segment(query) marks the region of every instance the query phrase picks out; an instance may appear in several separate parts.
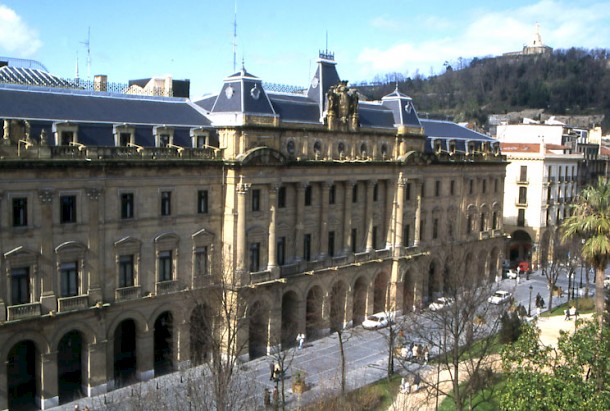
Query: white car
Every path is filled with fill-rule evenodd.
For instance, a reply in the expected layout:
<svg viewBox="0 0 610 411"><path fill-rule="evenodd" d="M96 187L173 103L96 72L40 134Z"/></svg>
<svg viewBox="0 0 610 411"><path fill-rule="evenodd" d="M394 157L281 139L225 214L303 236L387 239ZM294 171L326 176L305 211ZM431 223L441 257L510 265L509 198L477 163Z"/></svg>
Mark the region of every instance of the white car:
<svg viewBox="0 0 610 411"><path fill-rule="evenodd" d="M492 304L497 304L497 305L505 303L509 301L511 301L510 300L512 296L510 292L501 290L497 290L499 291L495 291L493 295L488 298L488 302Z"/></svg>
<svg viewBox="0 0 610 411"><path fill-rule="evenodd" d="M429 309L433 311L438 311L450 306L454 302L452 298L444 297L440 297L436 299L429 305Z"/></svg>
<svg viewBox="0 0 610 411"><path fill-rule="evenodd" d="M518 275L518 272L517 274L516 270L511 269L506 273L506 277L509 279L517 279Z"/></svg>
<svg viewBox="0 0 610 411"><path fill-rule="evenodd" d="M363 328L373 330L383 328L388 326L392 321L391 316L384 312L381 312L368 316L362 323Z"/></svg>

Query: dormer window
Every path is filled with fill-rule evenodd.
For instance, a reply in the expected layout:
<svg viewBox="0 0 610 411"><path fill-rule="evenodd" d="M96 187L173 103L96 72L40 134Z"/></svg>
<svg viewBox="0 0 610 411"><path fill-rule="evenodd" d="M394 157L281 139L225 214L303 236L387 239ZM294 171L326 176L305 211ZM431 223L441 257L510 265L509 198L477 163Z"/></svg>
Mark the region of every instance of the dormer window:
<svg viewBox="0 0 610 411"><path fill-rule="evenodd" d="M452 141L449 141L449 153L452 155L454 155L456 151L456 143L453 139Z"/></svg>
<svg viewBox="0 0 610 411"><path fill-rule="evenodd" d="M317 156L321 154L322 146L320 142L318 141L316 141L313 146L314 154Z"/></svg>
<svg viewBox="0 0 610 411"><path fill-rule="evenodd" d="M494 155L499 155L500 153L500 145L498 143L494 143L496 144L493 144L492 149Z"/></svg>
<svg viewBox="0 0 610 411"><path fill-rule="evenodd" d="M287 144L287 151L289 155L294 156L295 152L295 145L294 141L290 140Z"/></svg>
<svg viewBox="0 0 610 411"><path fill-rule="evenodd" d="M388 145L384 143L384 144L381 145L381 154L384 158L388 156Z"/></svg>
<svg viewBox="0 0 610 411"><path fill-rule="evenodd" d="M475 150L475 143L473 142L468 142L467 149L467 154L474 154Z"/></svg>
<svg viewBox="0 0 610 411"><path fill-rule="evenodd" d="M190 133L192 140L192 146L195 148L202 148L206 146L210 146L209 136L209 132L205 130L201 129L192 129Z"/></svg>
<svg viewBox="0 0 610 411"><path fill-rule="evenodd" d="M338 145L338 153L341 158L345 156L345 152L346 148L344 143L343 142L339 142Z"/></svg>
<svg viewBox="0 0 610 411"><path fill-rule="evenodd" d="M363 158L367 156L367 147L365 143L362 143L360 147L360 153Z"/></svg>
<svg viewBox="0 0 610 411"><path fill-rule="evenodd" d="M68 146L78 142L78 126L73 124L67 123L56 123L52 125L55 136L55 145Z"/></svg>
<svg viewBox="0 0 610 411"><path fill-rule="evenodd" d="M155 142L157 147L167 147L171 144L173 144L174 131L173 128L164 126L162 127L154 127L153 132L155 136Z"/></svg>
<svg viewBox="0 0 610 411"><path fill-rule="evenodd" d="M438 139L434 141L434 151L438 154L440 154L442 151L442 144L441 140Z"/></svg>
<svg viewBox="0 0 610 411"><path fill-rule="evenodd" d="M135 143L135 128L130 126L124 125L115 125L113 129L115 141L115 146L122 147L126 147L130 146Z"/></svg>

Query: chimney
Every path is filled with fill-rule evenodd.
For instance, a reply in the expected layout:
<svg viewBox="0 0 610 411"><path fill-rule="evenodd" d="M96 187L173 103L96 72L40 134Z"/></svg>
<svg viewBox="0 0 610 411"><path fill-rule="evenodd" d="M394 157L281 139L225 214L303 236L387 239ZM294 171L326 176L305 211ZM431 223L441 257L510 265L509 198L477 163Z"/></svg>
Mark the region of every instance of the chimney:
<svg viewBox="0 0 610 411"><path fill-rule="evenodd" d="M95 75L94 78L94 91L97 91L106 92L108 83L107 75Z"/></svg>

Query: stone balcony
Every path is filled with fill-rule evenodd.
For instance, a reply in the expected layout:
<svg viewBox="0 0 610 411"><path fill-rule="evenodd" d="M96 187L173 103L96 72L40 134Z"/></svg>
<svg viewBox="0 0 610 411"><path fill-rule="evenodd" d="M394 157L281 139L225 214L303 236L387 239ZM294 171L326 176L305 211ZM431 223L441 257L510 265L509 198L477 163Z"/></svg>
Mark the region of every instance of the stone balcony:
<svg viewBox="0 0 610 411"><path fill-rule="evenodd" d="M74 296L68 297L58 298L58 312L63 312L79 310L86 309L88 306L88 295L80 295L78 296Z"/></svg>
<svg viewBox="0 0 610 411"><path fill-rule="evenodd" d="M41 316L41 303L30 303L29 304L25 304L10 306L8 308L8 316L7 320L10 321L19 320L28 318L37 317Z"/></svg>

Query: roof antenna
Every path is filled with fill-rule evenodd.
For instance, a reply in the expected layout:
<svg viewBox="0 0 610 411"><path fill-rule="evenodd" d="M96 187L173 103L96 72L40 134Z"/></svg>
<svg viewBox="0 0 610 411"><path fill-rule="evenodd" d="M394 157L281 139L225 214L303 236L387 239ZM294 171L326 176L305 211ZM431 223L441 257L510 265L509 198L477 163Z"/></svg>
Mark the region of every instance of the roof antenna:
<svg viewBox="0 0 610 411"><path fill-rule="evenodd" d="M85 45L87 49L87 79L90 80L91 78L91 63L90 42L90 27L89 25L88 32L88 36L86 41L82 41L81 44Z"/></svg>
<svg viewBox="0 0 610 411"><path fill-rule="evenodd" d="M235 1L234 6L234 12L233 33L233 72L237 71L236 70L236 58L237 36L237 1Z"/></svg>
<svg viewBox="0 0 610 411"><path fill-rule="evenodd" d="M78 49L76 52L76 66L75 79L78 84L79 81L79 68L78 53Z"/></svg>

